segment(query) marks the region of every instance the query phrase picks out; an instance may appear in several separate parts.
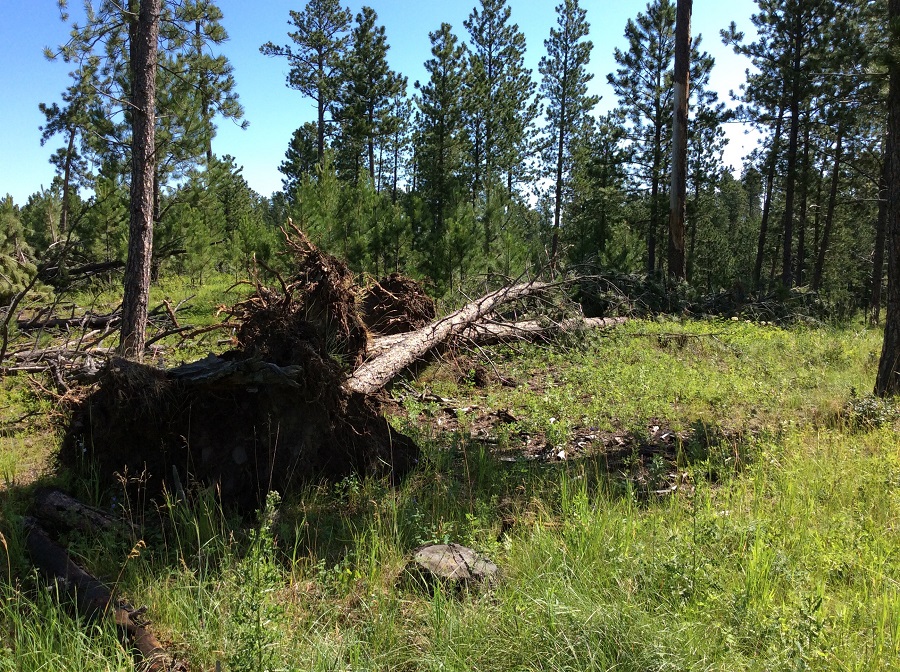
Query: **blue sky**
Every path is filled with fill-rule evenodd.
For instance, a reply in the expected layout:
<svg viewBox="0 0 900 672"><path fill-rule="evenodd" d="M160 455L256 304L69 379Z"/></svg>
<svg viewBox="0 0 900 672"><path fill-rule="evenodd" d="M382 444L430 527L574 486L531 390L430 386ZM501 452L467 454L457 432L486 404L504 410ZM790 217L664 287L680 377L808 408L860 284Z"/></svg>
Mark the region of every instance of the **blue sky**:
<svg viewBox="0 0 900 672"><path fill-rule="evenodd" d="M293 131L304 122L315 118L313 103L285 85L286 61L262 56L258 47L265 42L287 43L289 9L302 10L304 0L219 0L230 39L221 49L234 65L237 86L250 126L243 131L231 122L221 120L213 151L235 157L251 187L265 196L281 188L281 175L277 170ZM18 204L24 204L28 196L53 179L53 169L47 160L62 140L57 138L41 148L39 102L54 102L70 81L65 63L47 61L42 54L44 47L55 47L65 42L70 28L60 20L56 0L4 0L0 30L0 171L0 196L10 193ZM477 0L445 0L440 3L393 0L371 0L367 3L354 0L347 4L355 15L364 3L374 7L387 31L390 64L409 78L409 85L426 77L423 64L430 55L429 32L437 29L442 21L450 22L460 39L466 39L463 23ZM734 20L740 29L753 33L750 18L757 5L751 0L695 0L691 32L704 35L703 48L717 58L711 84L728 103L728 91L741 85L748 63L723 46L717 32ZM581 0L591 26L591 38L594 44L590 69L594 74L592 93L603 96L597 113L611 109L617 103L605 77L616 68L612 50L627 47L623 35L626 21L645 9L646 1L622 0ZM544 50L543 43L555 21L555 1L538 0L509 0L513 19L525 33L528 49L525 63L535 71ZM725 162L739 169L742 156L753 147L755 134L746 135L740 125L732 124L726 129L731 140ZM73 17L78 15L79 0L71 0Z"/></svg>

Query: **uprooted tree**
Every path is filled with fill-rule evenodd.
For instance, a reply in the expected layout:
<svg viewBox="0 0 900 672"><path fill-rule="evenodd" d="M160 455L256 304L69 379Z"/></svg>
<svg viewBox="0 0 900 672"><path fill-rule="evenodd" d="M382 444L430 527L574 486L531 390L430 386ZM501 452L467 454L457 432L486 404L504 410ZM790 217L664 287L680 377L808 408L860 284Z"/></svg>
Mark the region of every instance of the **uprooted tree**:
<svg viewBox="0 0 900 672"><path fill-rule="evenodd" d="M320 251L295 227L286 236L297 267L291 278L277 277L278 290L257 283L253 296L231 308L228 324L235 325L235 349L166 371L121 359L110 360L94 392L75 411L61 453L61 463L75 468L89 462L105 480L156 491L179 488L186 481L217 484L223 499L245 507L255 507L267 490L289 488L292 483L321 476L341 476L353 471L401 477L415 464L419 450L412 440L393 429L382 415L378 392L410 365L433 349L461 338L484 342L547 335L548 328L573 330L586 323L576 318L553 324L532 319L513 323L496 320L498 307L548 291L549 285L535 281L504 286L441 318L433 320L434 306L415 284L398 277L387 278L370 290L367 297L358 297L354 275L343 262ZM419 328L397 334L397 324ZM590 326L610 323L596 320Z"/></svg>

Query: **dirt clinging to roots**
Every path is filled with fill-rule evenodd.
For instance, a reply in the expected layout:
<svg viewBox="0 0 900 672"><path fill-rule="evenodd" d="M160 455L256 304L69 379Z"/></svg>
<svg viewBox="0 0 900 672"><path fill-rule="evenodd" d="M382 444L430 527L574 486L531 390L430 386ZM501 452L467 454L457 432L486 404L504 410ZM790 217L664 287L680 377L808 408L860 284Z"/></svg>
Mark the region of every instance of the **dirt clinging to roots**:
<svg viewBox="0 0 900 672"><path fill-rule="evenodd" d="M373 333L381 335L391 335L411 331L426 325L436 317L435 303L425 292L419 283L398 273L394 273L373 284L367 291L362 300L362 313L367 327Z"/></svg>
<svg viewBox="0 0 900 672"><path fill-rule="evenodd" d="M389 427L376 397L348 393L340 386L348 371L364 358L368 332L357 310L353 274L342 262L320 251L297 229L287 235L296 270L287 280L279 276L277 289L258 284L256 293L233 308L230 315L240 321L235 350L167 371L119 359L111 360L94 391L74 412L60 454L61 465L75 470L93 470L107 487L125 487L154 496L190 483L211 484L219 488L223 501L249 509L258 506L269 490L287 491L297 484L324 477L339 477L354 472L403 476L417 460L418 448L410 439Z"/></svg>

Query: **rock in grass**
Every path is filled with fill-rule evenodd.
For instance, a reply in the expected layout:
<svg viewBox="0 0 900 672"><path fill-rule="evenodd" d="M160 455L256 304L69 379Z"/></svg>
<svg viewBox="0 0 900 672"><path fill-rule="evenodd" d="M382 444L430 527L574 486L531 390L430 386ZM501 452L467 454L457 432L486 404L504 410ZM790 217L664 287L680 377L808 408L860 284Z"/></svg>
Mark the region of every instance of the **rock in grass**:
<svg viewBox="0 0 900 672"><path fill-rule="evenodd" d="M452 583L465 584L476 582L490 581L495 578L499 571L497 566L489 560L477 554L474 550L454 543L449 544L434 544L423 546L416 550L413 556L411 566L424 576Z"/></svg>

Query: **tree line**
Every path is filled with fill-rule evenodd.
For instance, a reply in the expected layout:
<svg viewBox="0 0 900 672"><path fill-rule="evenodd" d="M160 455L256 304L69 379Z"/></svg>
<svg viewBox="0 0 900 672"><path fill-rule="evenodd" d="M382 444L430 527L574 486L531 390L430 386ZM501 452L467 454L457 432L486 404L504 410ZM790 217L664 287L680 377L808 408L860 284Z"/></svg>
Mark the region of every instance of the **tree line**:
<svg viewBox="0 0 900 672"><path fill-rule="evenodd" d="M663 252L669 238L677 9L675 0L653 0L624 26L624 46L613 51L618 68L605 76L618 101L614 111L599 116L587 86L593 77L589 16L576 0L559 3L536 75L525 66L526 41L506 0L479 0L458 32L445 22L432 31L424 81L411 82L389 66L389 40L374 8L364 7L355 16L337 0L312 0L289 14L287 39L262 44L261 52L288 63L287 85L316 103L317 118L296 128L281 164L283 190L265 197L251 191L235 159L213 153L216 120L243 117L225 47L222 12L206 0L158 0L158 29L151 170L147 177L147 230L152 231L151 275L166 269L201 281L210 270L241 272L254 258L277 264L278 230L289 218L319 245L346 258L354 269L379 276L397 270L423 279L438 296L490 274L510 275L551 267L684 278L697 292L813 292L844 316L865 306L877 321L883 292L888 232L888 72L892 58L887 0L757 0L752 41L731 24L716 35L753 65L735 97L740 105L730 111L708 82L715 63L698 35L689 40L684 222L680 261ZM67 240L68 263L125 261L133 235L134 133L141 114L135 102L142 1L115 2L88 3L87 21L55 55L72 66L72 82L57 103L44 105L43 141L57 143L55 181L19 207L10 197L1 203L0 267L12 290L47 251ZM723 163L724 123L750 122L763 139L735 176Z"/></svg>

